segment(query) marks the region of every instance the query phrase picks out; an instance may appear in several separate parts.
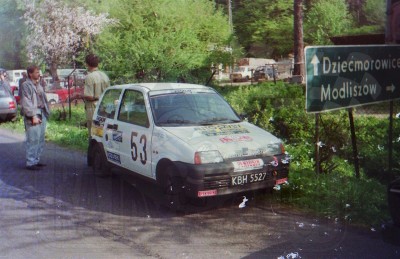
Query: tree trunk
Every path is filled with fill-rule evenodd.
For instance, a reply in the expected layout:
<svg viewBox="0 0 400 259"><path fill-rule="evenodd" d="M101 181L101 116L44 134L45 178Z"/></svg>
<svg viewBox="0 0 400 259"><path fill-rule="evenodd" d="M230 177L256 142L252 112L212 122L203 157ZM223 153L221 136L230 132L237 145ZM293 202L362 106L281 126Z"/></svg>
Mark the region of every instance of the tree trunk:
<svg viewBox="0 0 400 259"><path fill-rule="evenodd" d="M50 73L53 79L53 81L54 81L58 80L57 67L59 66L54 62L53 61L50 65Z"/></svg>
<svg viewBox="0 0 400 259"><path fill-rule="evenodd" d="M294 0L294 68L293 75L298 75L304 77L305 73L304 64L304 53L303 30L303 0Z"/></svg>

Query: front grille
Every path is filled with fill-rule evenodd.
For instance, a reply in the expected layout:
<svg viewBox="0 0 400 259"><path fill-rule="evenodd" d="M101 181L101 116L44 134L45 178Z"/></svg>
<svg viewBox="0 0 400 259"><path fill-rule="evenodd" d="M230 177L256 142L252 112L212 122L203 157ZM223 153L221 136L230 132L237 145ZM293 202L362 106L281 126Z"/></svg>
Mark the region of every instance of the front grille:
<svg viewBox="0 0 400 259"><path fill-rule="evenodd" d="M216 176L209 178L205 177L204 180L203 185L204 183L204 189L213 189L227 187L230 185L231 180L230 176L224 175L223 176L215 177Z"/></svg>

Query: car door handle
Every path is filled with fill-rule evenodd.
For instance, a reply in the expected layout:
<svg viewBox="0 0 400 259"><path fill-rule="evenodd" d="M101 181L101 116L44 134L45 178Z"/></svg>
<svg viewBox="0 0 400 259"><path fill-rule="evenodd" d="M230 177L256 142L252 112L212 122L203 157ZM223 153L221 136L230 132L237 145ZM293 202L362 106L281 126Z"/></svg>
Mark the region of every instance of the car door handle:
<svg viewBox="0 0 400 259"><path fill-rule="evenodd" d="M107 129L116 130L118 130L118 124L107 124Z"/></svg>

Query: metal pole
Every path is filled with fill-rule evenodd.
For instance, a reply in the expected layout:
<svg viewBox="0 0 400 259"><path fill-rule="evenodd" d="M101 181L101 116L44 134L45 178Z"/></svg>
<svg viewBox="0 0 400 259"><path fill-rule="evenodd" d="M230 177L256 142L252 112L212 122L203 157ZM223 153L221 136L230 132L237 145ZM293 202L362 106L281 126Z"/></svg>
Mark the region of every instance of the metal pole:
<svg viewBox="0 0 400 259"><path fill-rule="evenodd" d="M319 175L320 171L320 164L319 147L319 113L316 113L315 120L315 151L316 169L316 174Z"/></svg>
<svg viewBox="0 0 400 259"><path fill-rule="evenodd" d="M70 83L70 76L69 74L67 78L68 82L68 99L69 115L69 119L71 119L71 101L70 86L71 88Z"/></svg>
<svg viewBox="0 0 400 259"><path fill-rule="evenodd" d="M388 157L389 161L388 162L388 167L389 173L391 173L393 164L392 162L393 160L393 115L393 101L390 101L390 109L389 120L388 145L389 152Z"/></svg>
<svg viewBox="0 0 400 259"><path fill-rule="evenodd" d="M355 170L355 174L356 178L360 178L359 166L359 162L357 146L355 130L354 124L353 113L353 108L349 108L348 110L348 114L350 123L351 136L352 142L353 154Z"/></svg>

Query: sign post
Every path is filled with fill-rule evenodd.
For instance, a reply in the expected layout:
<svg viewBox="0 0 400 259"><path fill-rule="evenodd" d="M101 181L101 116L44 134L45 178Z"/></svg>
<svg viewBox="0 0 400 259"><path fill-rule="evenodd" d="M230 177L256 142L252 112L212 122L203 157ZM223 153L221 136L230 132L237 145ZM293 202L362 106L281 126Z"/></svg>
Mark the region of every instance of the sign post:
<svg viewBox="0 0 400 259"><path fill-rule="evenodd" d="M306 80L306 111L310 113L319 113L325 111L348 108L352 139L353 152L356 177L359 178L359 165L353 116L352 107L368 104L389 101L393 104L393 100L400 98L400 45L361 45L359 46L330 46L308 47L305 50ZM391 136L389 136L389 170L391 170ZM319 167L319 150L316 146L316 165ZM316 116L316 136L318 136L318 116ZM393 111L391 105L391 117ZM319 173L319 168L315 172Z"/></svg>

